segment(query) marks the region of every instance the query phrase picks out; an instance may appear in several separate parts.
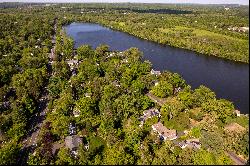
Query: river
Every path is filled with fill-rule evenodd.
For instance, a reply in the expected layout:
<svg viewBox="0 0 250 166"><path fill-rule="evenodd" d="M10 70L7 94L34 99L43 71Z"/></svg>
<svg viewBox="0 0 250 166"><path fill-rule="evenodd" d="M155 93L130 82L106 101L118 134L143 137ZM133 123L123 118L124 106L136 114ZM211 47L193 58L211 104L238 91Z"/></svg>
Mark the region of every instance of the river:
<svg viewBox="0 0 250 166"><path fill-rule="evenodd" d="M208 87L216 93L217 98L223 98L233 102L236 108L240 110L243 114L249 113L249 65L243 63L235 62L211 56L202 55L188 50L166 46L141 39L123 32L112 30L97 24L85 23L71 23L70 25L64 26L67 34L74 39L75 47L76 48L84 44L91 45L94 49L100 44L105 44L109 45L111 50L117 50L122 51L132 47L137 47L143 52L145 60L149 60L152 64L155 70L167 70L173 72L179 73L193 89L201 85L204 85Z"/></svg>

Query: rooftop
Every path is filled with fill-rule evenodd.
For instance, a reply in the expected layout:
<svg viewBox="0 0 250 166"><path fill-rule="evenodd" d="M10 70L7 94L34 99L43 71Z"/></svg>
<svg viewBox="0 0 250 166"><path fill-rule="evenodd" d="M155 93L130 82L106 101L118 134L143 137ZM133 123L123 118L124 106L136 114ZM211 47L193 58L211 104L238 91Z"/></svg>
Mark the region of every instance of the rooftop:
<svg viewBox="0 0 250 166"><path fill-rule="evenodd" d="M70 149L71 150L76 150L80 145L81 143L82 145L82 138L81 137L76 135L71 135L73 136L67 136L65 139L65 143L66 147Z"/></svg>
<svg viewBox="0 0 250 166"><path fill-rule="evenodd" d="M153 130L158 132L159 135L164 137L165 141L167 139L173 140L177 138L176 135L176 130L172 130L167 128L160 122L159 122L156 124L152 125Z"/></svg>
<svg viewBox="0 0 250 166"><path fill-rule="evenodd" d="M159 71L157 71L153 69L151 71L152 76L153 75L160 75L162 73Z"/></svg>

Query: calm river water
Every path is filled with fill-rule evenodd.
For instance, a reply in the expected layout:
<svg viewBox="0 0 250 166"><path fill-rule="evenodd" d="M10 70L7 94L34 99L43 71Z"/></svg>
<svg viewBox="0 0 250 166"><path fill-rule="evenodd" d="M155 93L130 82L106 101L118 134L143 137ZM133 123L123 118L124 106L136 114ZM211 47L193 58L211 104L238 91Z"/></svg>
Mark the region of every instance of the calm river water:
<svg viewBox="0 0 250 166"><path fill-rule="evenodd" d="M154 69L163 71L166 70L181 74L187 83L191 85L193 89L202 84L208 87L215 92L218 98L224 98L231 101L236 105L234 106L242 112L240 113L249 113L249 65L221 59L214 57L209 57L190 51L184 49L169 47L171 46L165 46L149 41L143 40L123 32L115 31L97 24L81 23L73 23L64 27L68 35L74 39L76 48L84 44L88 44L95 48L100 44L108 44L112 50L118 50L122 51L132 47L138 47L144 54L144 59L151 61Z"/></svg>

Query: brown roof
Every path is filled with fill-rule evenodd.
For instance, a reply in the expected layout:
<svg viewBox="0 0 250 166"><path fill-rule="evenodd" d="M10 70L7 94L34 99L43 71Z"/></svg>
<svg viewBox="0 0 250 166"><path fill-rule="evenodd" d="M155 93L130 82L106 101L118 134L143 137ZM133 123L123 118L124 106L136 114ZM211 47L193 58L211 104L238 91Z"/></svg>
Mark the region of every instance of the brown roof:
<svg viewBox="0 0 250 166"><path fill-rule="evenodd" d="M155 130L161 135L166 138L171 139L175 138L176 136L176 130L167 129L161 122L157 122L159 123L152 125L153 129Z"/></svg>
<svg viewBox="0 0 250 166"><path fill-rule="evenodd" d="M80 144L82 144L82 138L81 137L76 135L71 135L73 136L67 136L65 139L65 143L66 147L70 149L70 150L74 150L79 147Z"/></svg>
<svg viewBox="0 0 250 166"><path fill-rule="evenodd" d="M226 126L225 125L225 130L229 132L233 132L240 133L246 130L245 128L240 125L236 123L232 123L230 124Z"/></svg>

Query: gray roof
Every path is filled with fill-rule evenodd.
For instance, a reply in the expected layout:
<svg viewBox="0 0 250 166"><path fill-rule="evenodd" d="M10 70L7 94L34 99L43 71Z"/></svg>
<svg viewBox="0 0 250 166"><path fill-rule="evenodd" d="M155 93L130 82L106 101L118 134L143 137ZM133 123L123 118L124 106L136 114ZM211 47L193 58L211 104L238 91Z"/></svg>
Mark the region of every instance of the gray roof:
<svg viewBox="0 0 250 166"><path fill-rule="evenodd" d="M155 108L150 108L152 109L145 110L143 113L143 117L142 115L139 119L140 121L144 121L148 119L149 118L156 116L159 116L160 114L159 110Z"/></svg>
<svg viewBox="0 0 250 166"><path fill-rule="evenodd" d="M65 139L65 143L66 147L70 149L71 150L76 150L80 145L81 143L82 145L82 138L81 137L76 135L71 135L73 136L67 136Z"/></svg>

